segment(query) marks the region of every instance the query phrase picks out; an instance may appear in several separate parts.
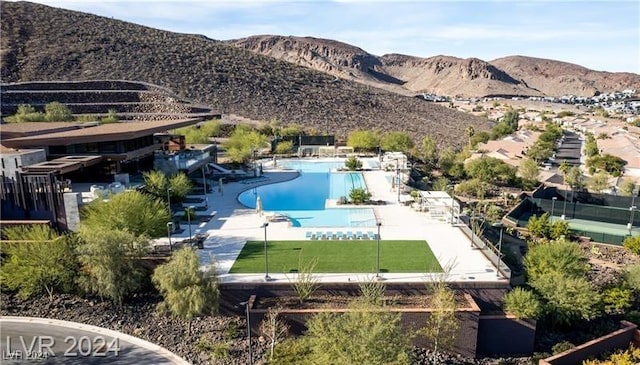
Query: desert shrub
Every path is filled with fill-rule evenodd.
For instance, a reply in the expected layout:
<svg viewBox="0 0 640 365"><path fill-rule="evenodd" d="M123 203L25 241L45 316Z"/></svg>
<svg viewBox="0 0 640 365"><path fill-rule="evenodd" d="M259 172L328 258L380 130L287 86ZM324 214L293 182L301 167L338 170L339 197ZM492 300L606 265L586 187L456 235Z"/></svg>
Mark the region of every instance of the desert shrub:
<svg viewBox="0 0 640 365"><path fill-rule="evenodd" d="M518 287L505 295L505 308L506 312L518 318L537 319L540 315L542 311L541 303L534 293L528 290Z"/></svg>
<svg viewBox="0 0 640 365"><path fill-rule="evenodd" d="M604 307L605 313L610 314L621 314L631 307L634 298L632 290L618 287L612 287L604 290L602 294L602 300Z"/></svg>
<svg viewBox="0 0 640 365"><path fill-rule="evenodd" d="M552 353L555 355L563 352L573 348L576 346L570 342L566 341L562 341L557 343L552 346Z"/></svg>
<svg viewBox="0 0 640 365"><path fill-rule="evenodd" d="M361 161L355 157L354 156L350 156L345 162L345 166L348 170L353 171L361 169L363 165Z"/></svg>
<svg viewBox="0 0 640 365"><path fill-rule="evenodd" d="M630 236L626 238L623 242L623 246L628 250L633 253L637 255L640 255L640 235L638 236Z"/></svg>
<svg viewBox="0 0 640 365"><path fill-rule="evenodd" d="M370 200L372 194L363 188L355 188L350 190L349 197L350 197L350 201L355 204L361 204L366 202Z"/></svg>

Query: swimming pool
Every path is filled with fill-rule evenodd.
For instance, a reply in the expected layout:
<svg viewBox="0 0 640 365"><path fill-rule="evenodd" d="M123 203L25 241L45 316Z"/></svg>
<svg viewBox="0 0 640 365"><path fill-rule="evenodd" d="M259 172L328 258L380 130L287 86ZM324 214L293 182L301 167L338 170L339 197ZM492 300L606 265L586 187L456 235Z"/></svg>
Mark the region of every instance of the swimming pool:
<svg viewBox="0 0 640 365"><path fill-rule="evenodd" d="M351 189L356 188L367 188L362 174L358 172L329 172L330 170L339 168L344 166L344 160L320 161L288 160L278 162L279 166L300 170L300 176L294 180L252 188L240 194L238 198L241 203L250 208L255 208L257 196L260 197L264 211L275 212L289 216L294 226L305 227L358 227L375 226L375 216L371 208L325 208L327 199L338 199L343 196L348 196Z"/></svg>

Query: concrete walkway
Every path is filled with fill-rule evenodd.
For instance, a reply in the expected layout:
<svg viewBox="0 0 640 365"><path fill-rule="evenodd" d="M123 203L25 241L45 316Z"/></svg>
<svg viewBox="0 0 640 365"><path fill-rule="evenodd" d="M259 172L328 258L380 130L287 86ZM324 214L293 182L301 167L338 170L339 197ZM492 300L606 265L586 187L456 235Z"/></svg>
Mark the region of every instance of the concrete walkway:
<svg viewBox="0 0 640 365"><path fill-rule="evenodd" d="M99 327L73 322L43 318L4 316L0 318L2 332L0 339L0 346L3 350L1 364L22 364L27 363L50 364L171 364L188 365L188 362L163 347L123 333Z"/></svg>
<svg viewBox="0 0 640 365"><path fill-rule="evenodd" d="M398 198L397 191L391 187L388 177L394 173L376 170L363 172L368 189L373 195L373 199L386 201L387 205L371 206L381 226L381 239L386 240L426 240L442 266L451 266L447 280L459 282L506 282L506 280L497 278L495 266L477 249L472 248L469 238L458 228L446 223L429 220L426 214L418 212L397 202ZM207 194L209 210L198 214L210 214L215 212L215 217L211 221L192 226L192 233L209 233L209 238L205 241L204 248L199 251L203 265L215 264L222 282L264 282L264 274L230 274L228 273L246 241L264 239L264 230L261 226L265 219L253 209L249 209L238 202L237 198L240 193L256 186L281 182L294 179L299 175L297 171L286 170L282 171L273 170L264 172L265 179L257 179L252 183L233 182L223 186L223 193L219 193L216 184L213 193ZM305 233L314 228L302 227L291 227L288 222L271 222L268 227L268 240L305 240ZM384 278L389 282L415 282L429 280L433 276L424 273L404 274L384 273ZM345 282L357 280L368 276L361 273L318 274L321 282ZM295 275L276 274L269 273L274 282L286 282L290 279L295 279ZM321 229L326 231L353 230L353 227L333 227ZM357 227L363 231L377 231L377 227ZM188 228L180 235L175 238L188 237Z"/></svg>

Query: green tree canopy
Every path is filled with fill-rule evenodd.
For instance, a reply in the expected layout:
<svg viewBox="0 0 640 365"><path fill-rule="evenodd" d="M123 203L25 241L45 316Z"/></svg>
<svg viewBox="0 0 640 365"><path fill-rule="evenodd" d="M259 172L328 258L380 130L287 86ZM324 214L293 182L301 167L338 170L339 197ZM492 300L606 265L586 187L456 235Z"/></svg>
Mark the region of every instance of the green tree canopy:
<svg viewBox="0 0 640 365"><path fill-rule="evenodd" d="M572 166L564 175L564 180L565 184L569 185L573 190L581 189L584 185L582 172L578 166Z"/></svg>
<svg viewBox="0 0 640 365"><path fill-rule="evenodd" d="M419 148L418 153L419 158L429 167L434 167L438 160L438 149L436 143L431 136L427 135L423 139Z"/></svg>
<svg viewBox="0 0 640 365"><path fill-rule="evenodd" d="M275 148L275 153L278 154L288 154L293 152L294 144L293 146L293 141L282 141L278 142Z"/></svg>
<svg viewBox="0 0 640 365"><path fill-rule="evenodd" d="M407 153L414 147L414 142L408 134L404 132L387 132L381 137L380 141L380 145L383 150L388 151L398 151L402 152Z"/></svg>
<svg viewBox="0 0 640 365"><path fill-rule="evenodd" d="M145 235L152 238L161 237L166 233L166 224L170 219L168 208L163 201L137 191L125 191L125 192L113 195L109 200L96 199L85 207L83 211L83 225L92 229L100 227L104 227L113 230L126 231L137 237L138 236Z"/></svg>
<svg viewBox="0 0 640 365"><path fill-rule="evenodd" d="M268 141L267 137L255 131L243 126L237 126L236 128L224 145L227 150L227 154L232 161L240 163L246 163L252 158L253 152L264 148L268 145Z"/></svg>
<svg viewBox="0 0 640 365"><path fill-rule="evenodd" d="M45 119L49 122L58 122L73 121L73 116L69 108L65 105L58 102L52 102L45 105Z"/></svg>
<svg viewBox="0 0 640 365"><path fill-rule="evenodd" d="M179 318L189 320L198 315L206 312L210 314L217 312L219 292L214 272L211 268L205 271L200 270L200 261L198 253L192 248L184 248L173 252L170 261L156 268L152 278L154 284L163 296L164 304L170 313Z"/></svg>
<svg viewBox="0 0 640 365"><path fill-rule="evenodd" d="M542 312L542 306L539 300L533 292L519 287L517 287L505 295L504 299L506 312L520 319L538 319Z"/></svg>
<svg viewBox="0 0 640 365"><path fill-rule="evenodd" d="M507 183L515 178L515 168L498 159L492 157L482 156L482 157L469 161L464 167L466 174L473 178L486 183L497 184L502 184Z"/></svg>
<svg viewBox="0 0 640 365"><path fill-rule="evenodd" d="M149 245L148 239L143 235L136 235L124 229L118 228L112 228L107 225L89 225L83 224L79 232L80 242L78 246L78 253L83 275L80 279L80 285L86 291L108 298L121 305L125 298L138 291L148 279L148 274L137 259L147 252Z"/></svg>
<svg viewBox="0 0 640 365"><path fill-rule="evenodd" d="M567 325L572 323L577 320L589 320L594 318L598 314L600 301L600 296L593 288L590 282L583 277L578 277L564 274L557 271L553 270L544 273L530 281L530 285L546 300L545 309L546 313L550 316L552 323L559 325ZM539 245L542 247L547 245Z"/></svg>
<svg viewBox="0 0 640 365"><path fill-rule="evenodd" d="M534 188L538 183L539 176L540 170L537 163L532 159L528 158L523 160L517 170L517 175L522 179L523 183L523 187L529 190Z"/></svg>
<svg viewBox="0 0 640 365"><path fill-rule="evenodd" d="M598 193L602 193L604 191L609 188L609 176L605 171L601 171L596 173L587 181L587 185L589 189Z"/></svg>
<svg viewBox="0 0 640 365"><path fill-rule="evenodd" d="M408 337L401 328L399 314L381 310L377 306L374 311L369 307L359 303L353 307L351 311L344 313L337 313L323 312L312 317L307 323L308 330L305 336L309 347L309 358L313 363L322 364L347 365L358 364L408 364Z"/></svg>
<svg viewBox="0 0 640 365"><path fill-rule="evenodd" d="M25 298L44 292L48 293L50 299L55 291L69 292L73 290L75 277L77 272L77 261L72 242L69 237L59 235L48 226L42 225L31 225L4 228L3 234L10 243L4 243L2 249L6 257L0 267L0 278L3 286L11 290L17 290L20 297Z"/></svg>
<svg viewBox="0 0 640 365"><path fill-rule="evenodd" d="M619 157L609 154L604 154L602 155L597 155L592 157L587 160L587 166L592 167L599 170L603 170L616 177L621 175L627 162Z"/></svg>
<svg viewBox="0 0 640 365"><path fill-rule="evenodd" d="M345 162L345 166L348 170L353 171L361 169L363 165L361 161L357 158L353 156L350 156Z"/></svg>
<svg viewBox="0 0 640 365"><path fill-rule="evenodd" d="M560 239L551 242L547 244L532 245L524 259L524 263L529 281L533 282L546 273L557 272L570 277L582 277L588 272L589 268L586 256L577 244Z"/></svg>
<svg viewBox="0 0 640 365"><path fill-rule="evenodd" d="M347 146L354 148L354 150L363 151L372 151L376 149L380 144L380 139L379 135L376 131L364 130L355 130L350 132L347 138Z"/></svg>
<svg viewBox="0 0 640 365"><path fill-rule="evenodd" d="M637 188L637 186L633 180L629 179L623 179L619 190L621 195L626 196L633 196L633 195Z"/></svg>

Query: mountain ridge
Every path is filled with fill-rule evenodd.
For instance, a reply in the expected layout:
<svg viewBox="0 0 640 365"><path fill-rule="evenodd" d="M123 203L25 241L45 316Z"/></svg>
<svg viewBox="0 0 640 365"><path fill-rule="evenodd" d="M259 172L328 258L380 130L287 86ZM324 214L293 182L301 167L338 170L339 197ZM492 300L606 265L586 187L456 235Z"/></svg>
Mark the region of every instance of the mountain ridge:
<svg viewBox="0 0 640 365"><path fill-rule="evenodd" d="M2 13L0 47L1 57L0 72L3 82L98 80L106 79L143 81L171 89L179 96L212 105L213 109L225 114L235 114L254 120L277 120L284 124L299 124L318 132L335 134L341 139L345 139L349 131L356 129L405 131L418 140L429 134L442 146L461 146L465 140L464 129L472 125L477 131L490 129L492 122L438 105L347 80L337 79L329 74L261 55L201 36L168 32L108 18L26 2L0 2Z"/></svg>
<svg viewBox="0 0 640 365"><path fill-rule="evenodd" d="M272 35L257 35L224 42L255 52L323 71L344 78L402 93L432 93L449 96L476 97L491 95L548 96L559 96L567 94L575 94L581 96L592 96L598 93L616 91L640 85L640 75L627 72L595 71L582 66L560 61L519 55L503 57L490 61L486 61L473 57L468 58L440 55L425 58L395 53L375 56L358 47L342 42L320 38ZM292 56L309 47L320 48L333 55L331 60ZM357 50L359 58L368 60L368 67L352 66L353 50ZM543 66L549 76L543 77L538 73ZM288 49L284 49L282 44L289 44Z"/></svg>

